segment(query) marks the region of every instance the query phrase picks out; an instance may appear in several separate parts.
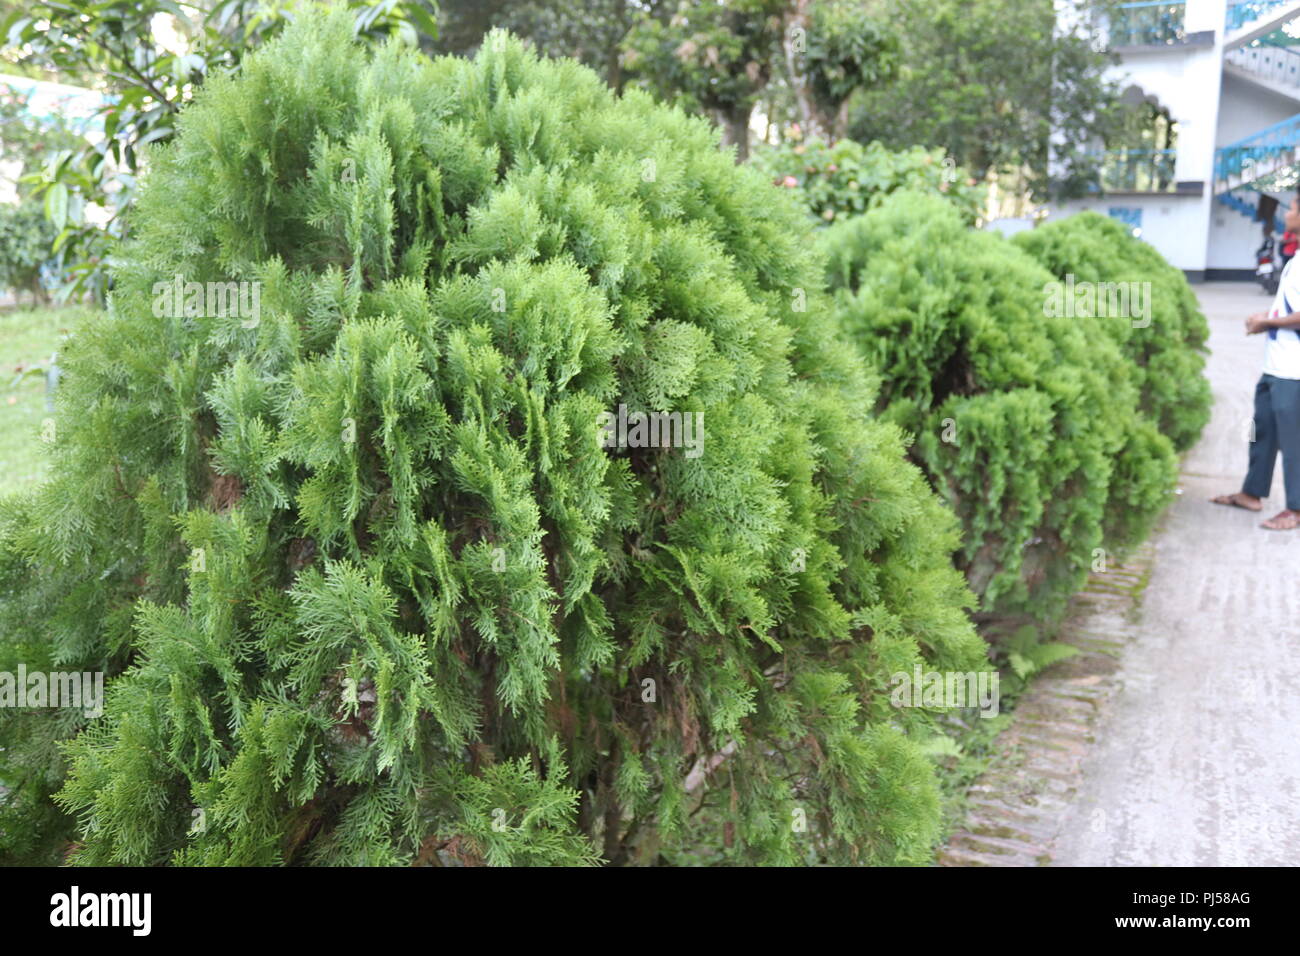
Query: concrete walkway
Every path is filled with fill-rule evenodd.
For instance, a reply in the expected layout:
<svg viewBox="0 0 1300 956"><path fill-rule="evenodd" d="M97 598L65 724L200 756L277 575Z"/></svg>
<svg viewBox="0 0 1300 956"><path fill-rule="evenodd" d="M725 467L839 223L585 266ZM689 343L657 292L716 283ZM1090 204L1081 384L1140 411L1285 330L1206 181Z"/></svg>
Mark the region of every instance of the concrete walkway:
<svg viewBox="0 0 1300 956"><path fill-rule="evenodd" d="M1209 373L1214 395L1213 417L1201 440L1184 461L1181 491L1153 542L1152 573L1143 598L1137 634L1124 648L1118 672L1119 686L1094 730L1094 741L1080 768L1080 782L1052 843L1051 865L1147 865L1170 866L1300 865L1300 531L1272 532L1258 528L1259 521L1284 507L1279 467L1262 516L1209 504L1212 494L1239 490L1244 475L1254 387L1262 366L1264 337L1244 335L1243 316L1268 308L1269 300L1256 285L1214 282L1196 288L1211 327Z"/></svg>

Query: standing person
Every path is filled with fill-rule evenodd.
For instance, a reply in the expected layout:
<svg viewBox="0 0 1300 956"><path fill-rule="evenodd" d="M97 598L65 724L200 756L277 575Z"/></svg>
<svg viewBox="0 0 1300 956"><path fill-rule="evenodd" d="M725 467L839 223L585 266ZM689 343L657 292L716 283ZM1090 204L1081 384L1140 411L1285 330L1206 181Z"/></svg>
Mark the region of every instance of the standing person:
<svg viewBox="0 0 1300 956"><path fill-rule="evenodd" d="M1274 467L1279 450L1282 455L1286 508L1261 525L1269 530L1292 530L1300 525L1300 310L1300 274L1294 261L1289 261L1283 269L1271 311L1250 316L1246 321L1247 334L1267 333L1264 369L1255 391L1253 440L1249 449L1248 471L1241 491L1212 498L1213 503L1260 511L1271 487ZM1300 197L1298 193L1287 209L1284 219L1287 233L1300 233Z"/></svg>

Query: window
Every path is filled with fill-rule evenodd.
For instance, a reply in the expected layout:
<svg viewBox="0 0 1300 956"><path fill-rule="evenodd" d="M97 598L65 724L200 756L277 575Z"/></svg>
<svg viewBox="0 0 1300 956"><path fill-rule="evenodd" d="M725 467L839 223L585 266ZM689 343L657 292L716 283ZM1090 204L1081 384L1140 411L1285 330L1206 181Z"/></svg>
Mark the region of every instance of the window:
<svg viewBox="0 0 1300 956"><path fill-rule="evenodd" d="M1140 238L1142 230L1142 209L1134 207L1109 207L1108 215L1129 226L1134 236Z"/></svg>

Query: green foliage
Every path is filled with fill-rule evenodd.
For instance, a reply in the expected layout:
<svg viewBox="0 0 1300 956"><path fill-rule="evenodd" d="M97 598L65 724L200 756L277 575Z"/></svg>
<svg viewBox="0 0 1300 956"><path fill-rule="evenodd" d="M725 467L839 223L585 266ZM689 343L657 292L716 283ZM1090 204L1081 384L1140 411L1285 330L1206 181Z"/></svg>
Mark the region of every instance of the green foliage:
<svg viewBox="0 0 1300 956"><path fill-rule="evenodd" d="M861 0L822 0L811 5L806 50L802 58L803 72L806 76L807 98L813 106L822 129L832 141L843 135L847 121L847 105L851 96L860 89L879 87L894 79L899 66L900 44L897 36L871 15L871 6Z"/></svg>
<svg viewBox="0 0 1300 956"><path fill-rule="evenodd" d="M662 95L679 97L698 110L727 111L749 107L773 74L772 58L780 46L781 18L787 5L786 0L739 0L735 3L702 0L681 3L676 14L667 20L653 17L643 18L626 38L628 67L641 75Z"/></svg>
<svg viewBox="0 0 1300 956"><path fill-rule="evenodd" d="M798 194L820 225L858 215L879 204L888 195L900 189L943 193L960 209L966 221L973 224L981 213L981 190L941 151L916 147L895 153L876 141L866 146L843 138L830 147L817 138L805 142L787 141L775 146L761 146L755 149L750 162L776 185L799 190Z"/></svg>
<svg viewBox="0 0 1300 956"><path fill-rule="evenodd" d="M134 199L135 182L144 148L172 137L177 113L208 77L237 68L247 53L277 34L292 17L316 13L311 3L291 0L217 0L209 4L182 4L169 0L37 0L9 11L0 22L0 39L22 64L56 71L64 79L112 91L97 112L106 135L93 142L80 140L56 154L46 168L27 176L56 224L69 279L62 295L92 291L101 302L106 294L108 261ZM419 29L436 36L437 25L426 0L346 0L356 35L374 40L396 35L415 45ZM159 17L170 24L181 50L166 46L154 26ZM84 215L88 205L97 205L108 215L106 222Z"/></svg>
<svg viewBox="0 0 1300 956"><path fill-rule="evenodd" d="M1033 0L893 0L879 5L887 27L902 39L901 63L896 81L861 93L850 105L849 135L864 142L877 139L894 149L941 145L981 181L991 172L1028 173L1026 184L1037 198L1078 195L1096 180L1098 168L1091 152L1097 141L1110 141L1122 122L1118 85L1107 74L1110 57L1096 32L1115 0L1084 0L1072 6L1072 28L1063 29L1054 4Z"/></svg>
<svg viewBox="0 0 1300 956"><path fill-rule="evenodd" d="M35 298L43 296L42 266L52 265L51 245L58 234L55 226L46 218L42 203L30 199L13 205L0 203L0 288L29 293Z"/></svg>
<svg viewBox="0 0 1300 956"><path fill-rule="evenodd" d="M540 54L552 57L572 57L595 70L614 89L621 90L624 84L622 45L627 34L643 17L666 21L679 5L680 0L439 0L438 51L471 55L492 28L506 29L533 45Z"/></svg>
<svg viewBox="0 0 1300 956"><path fill-rule="evenodd" d="M26 195L29 191L21 181L23 174L37 169L55 152L84 145L83 139L70 128L68 122L62 117L36 117L29 109L30 96L24 95L0 80L0 123L4 135L0 139L0 160L17 163L18 169L13 184L20 195Z"/></svg>
<svg viewBox="0 0 1300 956"><path fill-rule="evenodd" d="M13 177L4 183L16 193L17 203L0 205L0 288L30 293L34 299L45 296L44 278L54 279L62 273L63 254L53 248L62 225L46 214L52 198L36 195L24 178L40 169L50 157L85 144L84 140L73 132L62 119L36 119L28 109L28 97L0 88L0 159L15 166Z"/></svg>
<svg viewBox="0 0 1300 956"><path fill-rule="evenodd" d="M1142 241L1117 220L1089 211L1045 224L1015 236L1016 243L1062 280L1071 275L1077 283L1131 282L1150 283L1150 322L1114 323L1106 326L1135 370L1141 410L1181 453L1196 442L1210 415L1211 393L1204 371L1208 324L1182 271L1169 264L1150 244Z"/></svg>
<svg viewBox="0 0 1300 956"><path fill-rule="evenodd" d="M885 84L896 75L899 41L864 0L827 0L814 4L782 0L681 0L671 17L660 6L647 6L623 40L625 67L638 82L687 109L712 115L724 128L724 142L736 145L739 159L748 158L750 116L759 97L769 91L768 119L794 108L807 131L834 141L843 135L848 122L848 100L856 91Z"/></svg>
<svg viewBox="0 0 1300 956"><path fill-rule="evenodd" d="M934 737L936 713L890 705L888 677L911 669L984 670L986 653L965 612L971 597L951 563L958 527L904 455L898 428L868 416L875 401L865 367L833 329L805 216L755 171L732 164L710 126L631 90L620 98L577 62L540 60L509 35L490 33L475 60L425 59L396 43L368 54L345 16L303 19L246 61L238 77L213 78L180 117L177 137L152 155L133 242L124 248L109 316L69 341L51 481L0 511L0 670L22 659L108 673L108 710L98 721L0 712L1 774L20 794L0 809L5 854L19 853L11 820L41 812L62 771L47 762L54 742L75 732L58 801L77 821L76 863L738 863L925 863L938 830L934 766L919 744ZM601 415L618 408L704 414L704 449L602 447ZM157 308L175 275L190 281L260 281L260 317Z"/></svg>
<svg viewBox="0 0 1300 956"><path fill-rule="evenodd" d="M1015 630L999 649L1005 654L1009 671L1003 679L1008 683L1007 691L1013 695L1020 693L1028 683L1031 677L1057 662L1077 656L1080 652L1076 646L1059 642L1041 640L1039 629L1031 625L1023 625Z"/></svg>
<svg viewBox="0 0 1300 956"><path fill-rule="evenodd" d="M79 308L54 309L17 307L0 313L0 366L7 374L0 378L0 416L4 422L0 430L0 496L38 484L45 476L47 460L40 438L49 420L52 387L56 386L59 374L57 354L69 328L83 321L93 321L97 315L92 310Z"/></svg>
<svg viewBox="0 0 1300 956"><path fill-rule="evenodd" d="M758 97L776 73L789 0L684 0L671 18L643 15L625 37L625 67L640 85L692 111L710 115L724 126L724 141L737 147L738 160L748 158L749 118Z"/></svg>
<svg viewBox="0 0 1300 956"><path fill-rule="evenodd" d="M840 319L882 378L876 406L915 437L912 455L963 522L965 533L961 564L986 613L1025 613L1050 621L1084 580L1102 548L1120 549L1141 538L1168 499L1178 472L1173 444L1139 406L1143 375L1121 350L1130 318L1049 318L1046 299L1055 279L1020 248L994 234L967 229L955 207L938 195L897 192L863 216L835 225L821 234Z"/></svg>

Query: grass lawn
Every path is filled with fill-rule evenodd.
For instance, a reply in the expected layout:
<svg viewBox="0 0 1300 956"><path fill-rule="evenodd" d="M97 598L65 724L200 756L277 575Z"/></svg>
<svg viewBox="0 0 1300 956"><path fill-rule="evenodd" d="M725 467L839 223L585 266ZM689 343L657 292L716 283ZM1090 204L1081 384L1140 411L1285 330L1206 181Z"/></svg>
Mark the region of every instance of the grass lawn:
<svg viewBox="0 0 1300 956"><path fill-rule="evenodd" d="M0 311L0 496L33 485L44 476L47 464L40 438L42 422L48 415L45 409L45 383L43 376L35 375L23 379L16 387L11 386L19 372L36 364L44 365L60 345L65 334L94 313L92 309L80 305L61 308L21 309Z"/></svg>

